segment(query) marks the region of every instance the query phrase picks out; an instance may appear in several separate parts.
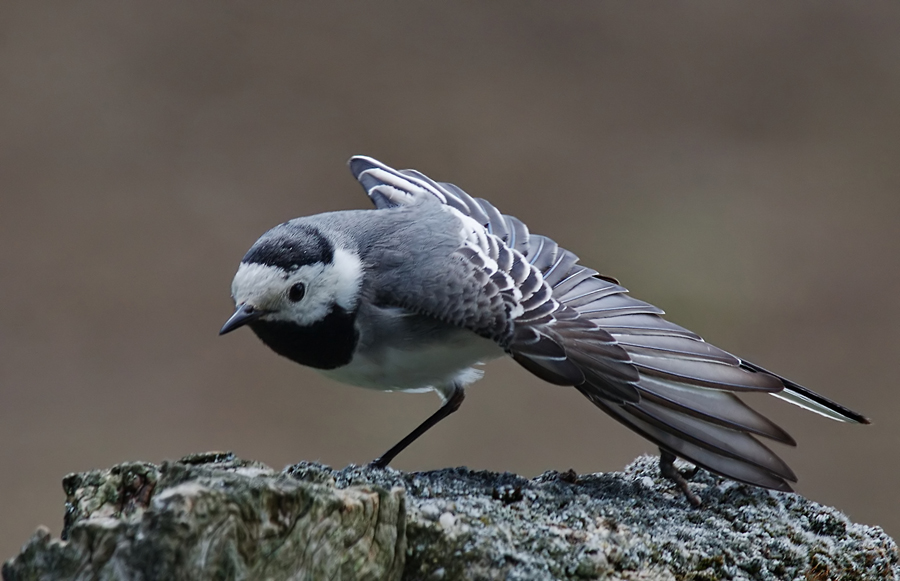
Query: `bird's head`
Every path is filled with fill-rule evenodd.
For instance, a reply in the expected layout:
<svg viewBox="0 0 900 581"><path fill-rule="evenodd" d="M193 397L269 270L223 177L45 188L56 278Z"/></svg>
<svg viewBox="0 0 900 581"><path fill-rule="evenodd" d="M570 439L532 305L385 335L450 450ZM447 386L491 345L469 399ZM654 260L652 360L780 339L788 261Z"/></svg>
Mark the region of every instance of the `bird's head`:
<svg viewBox="0 0 900 581"><path fill-rule="evenodd" d="M358 255L354 250L342 247L319 229L301 222L292 221L274 228L262 236L243 257L232 284L232 296L237 308L222 328L219 334L225 334L242 326L259 322L290 323L300 327L308 327L321 322L336 308L352 313L358 305L363 273L362 264Z"/></svg>

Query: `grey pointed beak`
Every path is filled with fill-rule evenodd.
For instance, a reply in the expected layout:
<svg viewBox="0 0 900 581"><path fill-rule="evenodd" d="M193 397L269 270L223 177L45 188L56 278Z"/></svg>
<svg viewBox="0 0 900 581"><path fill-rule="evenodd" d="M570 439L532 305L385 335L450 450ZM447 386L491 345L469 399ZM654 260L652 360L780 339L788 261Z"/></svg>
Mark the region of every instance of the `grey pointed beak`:
<svg viewBox="0 0 900 581"><path fill-rule="evenodd" d="M245 303L238 306L237 310L227 321L219 332L219 335L223 335L243 326L257 319L263 315L265 311L256 308L252 305Z"/></svg>

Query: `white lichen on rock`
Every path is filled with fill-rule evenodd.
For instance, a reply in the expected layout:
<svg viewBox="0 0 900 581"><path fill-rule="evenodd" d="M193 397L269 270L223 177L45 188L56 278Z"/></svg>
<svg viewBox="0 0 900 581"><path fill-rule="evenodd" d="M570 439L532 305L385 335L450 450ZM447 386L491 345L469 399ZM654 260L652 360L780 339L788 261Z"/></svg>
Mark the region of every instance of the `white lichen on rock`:
<svg viewBox="0 0 900 581"><path fill-rule="evenodd" d="M315 463L300 463L279 473L258 463L240 461L227 454L202 454L164 465L131 463L66 478L67 506L64 540L53 540L45 529L39 530L18 556L3 567L4 579L369 579L449 580L496 579L521 580L546 579L900 579L898 546L879 528L855 524L837 510L816 504L796 494L777 493L733 483L701 471L690 484L705 502L700 509L693 508L670 482L659 477L655 458L641 457L621 473L585 475L549 472L531 480L507 473L474 472L461 467L418 474L353 466L338 471Z"/></svg>

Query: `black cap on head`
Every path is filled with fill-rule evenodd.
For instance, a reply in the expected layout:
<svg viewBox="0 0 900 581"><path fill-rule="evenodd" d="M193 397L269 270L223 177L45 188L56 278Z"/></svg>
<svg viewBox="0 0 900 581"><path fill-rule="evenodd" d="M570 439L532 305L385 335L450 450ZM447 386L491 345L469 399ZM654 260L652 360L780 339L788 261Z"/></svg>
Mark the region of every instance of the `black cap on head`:
<svg viewBox="0 0 900 581"><path fill-rule="evenodd" d="M330 242L316 229L310 226L285 223L269 231L258 240L243 258L242 262L260 264L279 267L287 271L306 265L319 262L328 264L333 260L334 250Z"/></svg>

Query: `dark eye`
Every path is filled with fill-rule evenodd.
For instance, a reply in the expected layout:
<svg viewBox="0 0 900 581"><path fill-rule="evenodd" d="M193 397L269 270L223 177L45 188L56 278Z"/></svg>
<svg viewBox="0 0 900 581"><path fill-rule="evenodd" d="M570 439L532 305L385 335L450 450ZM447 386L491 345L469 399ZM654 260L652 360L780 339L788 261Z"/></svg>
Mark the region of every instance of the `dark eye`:
<svg viewBox="0 0 900 581"><path fill-rule="evenodd" d="M304 297L305 293L305 284L299 282L292 285L289 290L288 297L290 301L294 302L298 302Z"/></svg>

